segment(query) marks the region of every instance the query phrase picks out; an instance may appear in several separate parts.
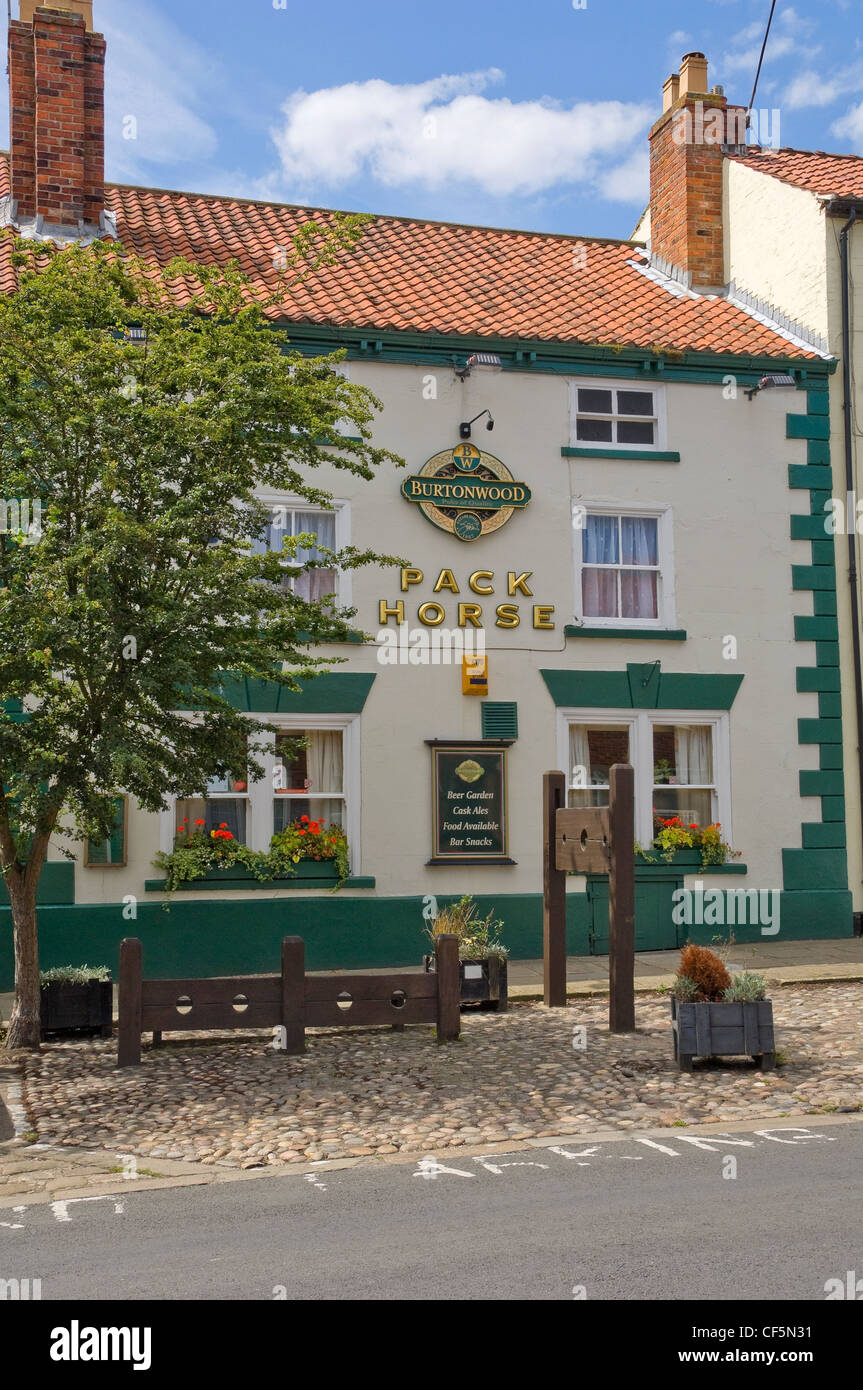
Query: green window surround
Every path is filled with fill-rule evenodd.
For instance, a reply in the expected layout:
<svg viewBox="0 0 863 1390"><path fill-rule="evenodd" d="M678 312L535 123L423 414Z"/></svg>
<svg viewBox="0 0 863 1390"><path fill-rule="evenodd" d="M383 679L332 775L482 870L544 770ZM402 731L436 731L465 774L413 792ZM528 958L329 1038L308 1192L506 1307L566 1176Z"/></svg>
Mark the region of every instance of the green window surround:
<svg viewBox="0 0 863 1390"><path fill-rule="evenodd" d="M683 641L687 639L687 631L678 629L630 628L595 627L575 625L565 625L564 632L566 638L597 638L631 640L639 639L648 640Z"/></svg>
<svg viewBox="0 0 863 1390"><path fill-rule="evenodd" d="M221 690L223 696L234 708L249 712L272 714L337 714L344 715L360 713L363 709L375 678L375 674L354 672L343 673L329 672L306 681L299 681L300 691L293 691L274 682L244 678L240 680L227 680Z"/></svg>
<svg viewBox="0 0 863 1390"><path fill-rule="evenodd" d="M556 706L590 708L731 709L744 675L728 674L707 675L679 673L662 674L660 662L628 663L624 671L555 670L541 669L540 673Z"/></svg>
<svg viewBox="0 0 863 1390"><path fill-rule="evenodd" d="M606 449L591 447L567 447L561 447L561 456L568 458L598 459L632 461L645 461L675 463L679 463L681 459L680 453L676 451L611 449Z"/></svg>

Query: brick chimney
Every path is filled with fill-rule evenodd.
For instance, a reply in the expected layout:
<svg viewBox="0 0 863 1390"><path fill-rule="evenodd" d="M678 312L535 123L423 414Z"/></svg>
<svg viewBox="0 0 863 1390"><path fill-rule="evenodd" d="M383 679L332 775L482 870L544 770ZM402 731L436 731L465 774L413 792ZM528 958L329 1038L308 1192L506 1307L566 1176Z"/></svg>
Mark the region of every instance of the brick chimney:
<svg viewBox="0 0 863 1390"><path fill-rule="evenodd" d="M42 6L35 0L20 0L20 19L10 21L8 48L10 94L11 193L18 225L33 218L38 226L74 229L80 234L99 225L104 206L104 36L93 33L92 0L65 0L64 6Z"/></svg>
<svg viewBox="0 0 863 1390"><path fill-rule="evenodd" d="M650 228L651 256L664 268L687 280L693 289L719 289L723 284L723 154L746 144L746 108L728 105L721 88L708 89L708 63L703 53L693 52L683 57L679 73L672 74L663 85L663 112L650 131Z"/></svg>

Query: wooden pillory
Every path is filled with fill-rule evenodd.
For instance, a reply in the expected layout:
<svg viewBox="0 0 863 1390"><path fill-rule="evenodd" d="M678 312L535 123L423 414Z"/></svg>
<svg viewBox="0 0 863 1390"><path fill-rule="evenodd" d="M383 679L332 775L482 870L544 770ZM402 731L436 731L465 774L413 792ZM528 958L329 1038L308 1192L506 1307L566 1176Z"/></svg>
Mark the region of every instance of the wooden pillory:
<svg viewBox="0 0 863 1390"><path fill-rule="evenodd" d="M609 1027L612 1032L634 1031L634 772L630 764L615 764L610 771L610 808L566 808L566 777L558 770L543 775L543 915L544 1003L552 1008L566 1006L566 873L609 874L610 978Z"/></svg>
<svg viewBox="0 0 863 1390"><path fill-rule="evenodd" d="M449 934L438 936L434 972L319 975L305 973L303 939L289 936L282 941L281 975L263 976L143 980L142 943L136 938L123 939L120 949L118 1067L141 1065L141 1032L152 1031L154 1047L161 1043L163 1031L282 1028L285 1053L296 1055L304 1052L306 1027L338 1027L362 1025L390 1025L399 1031L407 1024L436 1024L438 1042L457 1041L460 1031L458 938Z"/></svg>

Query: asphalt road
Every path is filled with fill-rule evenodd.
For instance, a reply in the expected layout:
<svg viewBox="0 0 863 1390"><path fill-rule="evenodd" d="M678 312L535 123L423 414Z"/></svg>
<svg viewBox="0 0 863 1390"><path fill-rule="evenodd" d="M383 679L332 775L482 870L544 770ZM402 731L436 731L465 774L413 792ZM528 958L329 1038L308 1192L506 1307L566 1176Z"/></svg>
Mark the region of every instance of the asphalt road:
<svg viewBox="0 0 863 1390"><path fill-rule="evenodd" d="M825 1282L863 1269L863 1216L860 1204L863 1122L818 1125L815 1116L805 1131L781 1119L769 1131L735 1130L725 1137L678 1129L602 1142L579 1141L479 1158L451 1153L438 1168L432 1160L239 1181L208 1188L167 1189L45 1205L0 1211L0 1278L41 1278L41 1299L202 1300L449 1300L574 1300L825 1299Z"/></svg>

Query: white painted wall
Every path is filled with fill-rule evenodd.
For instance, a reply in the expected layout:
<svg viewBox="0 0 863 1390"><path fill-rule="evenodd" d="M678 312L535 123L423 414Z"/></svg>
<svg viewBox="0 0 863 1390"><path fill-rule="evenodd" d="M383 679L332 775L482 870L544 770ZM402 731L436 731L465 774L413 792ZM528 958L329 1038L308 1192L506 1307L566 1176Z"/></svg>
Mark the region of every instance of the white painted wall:
<svg viewBox="0 0 863 1390"><path fill-rule="evenodd" d="M535 600L519 599L523 624L512 632L489 627L490 699L518 701L520 736L510 753L510 851L517 868L429 868L432 826L429 738L479 738L480 700L462 696L460 668L379 666L374 648L338 647L351 669L378 672L362 720L362 873L375 876L377 894L530 893L540 890L540 778L558 762L555 710L538 668L624 669L626 663L661 660L663 671L746 674L730 718L734 840L749 868L748 885L774 889L781 885L780 849L799 846L801 821L817 818L798 794L798 768L817 766L817 749L797 746L797 718L817 715L817 696L796 694L795 667L814 657L814 649L794 642L792 613L810 611L810 596L791 592L791 563L809 563L809 546L789 541L789 513L798 503L787 487L787 464L805 461L805 445L785 440L785 413L795 405L794 393L781 392L727 401L719 386L674 385L667 388L668 447L681 453L681 463L563 459L559 450L570 442L567 377L526 373L477 375L462 386L446 368L436 370L438 399L422 398L427 367L352 364L352 380L369 385L385 402L377 440L400 453L414 472L433 454L458 442L458 422L491 407L497 428L473 436L533 490L531 504L494 535L466 544L433 527L398 491L403 473L388 466L371 485L324 464L316 481L350 500L354 543L397 553L426 573L425 583L403 596L397 570L371 569L354 574L353 597L364 630L378 631L378 600L405 598L412 627L418 602L430 599L438 570L450 567L463 587L474 568L494 570L498 594L482 602L488 616L505 595L506 571L530 571ZM639 639L566 640L562 629L573 617L571 502L579 497L673 506L677 624L689 633L686 643ZM116 901L126 892L142 896L144 878L157 876L150 862L158 846L158 820L130 808L128 868L112 870L77 869L77 901ZM530 602L555 605L555 630L533 631ZM739 661L723 661L721 640L730 633L738 638ZM457 596L441 600L454 615Z"/></svg>

